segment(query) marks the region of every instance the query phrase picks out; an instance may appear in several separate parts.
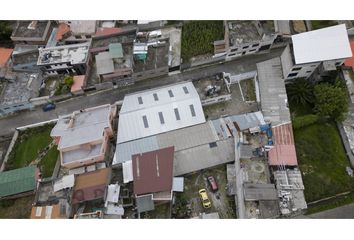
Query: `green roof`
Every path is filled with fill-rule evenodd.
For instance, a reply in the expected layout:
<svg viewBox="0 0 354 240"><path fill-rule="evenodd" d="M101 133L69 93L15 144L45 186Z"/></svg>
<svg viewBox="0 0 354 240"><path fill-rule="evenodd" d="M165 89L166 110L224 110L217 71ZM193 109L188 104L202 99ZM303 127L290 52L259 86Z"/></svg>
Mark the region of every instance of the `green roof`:
<svg viewBox="0 0 354 240"><path fill-rule="evenodd" d="M113 58L122 58L123 56L123 51L121 43L112 43L110 44L109 45L109 53L112 59Z"/></svg>
<svg viewBox="0 0 354 240"><path fill-rule="evenodd" d="M0 197L4 197L13 195L30 191L34 190L36 187L36 180L35 176L36 172L36 166L31 166L23 168L2 172L0 174Z"/></svg>

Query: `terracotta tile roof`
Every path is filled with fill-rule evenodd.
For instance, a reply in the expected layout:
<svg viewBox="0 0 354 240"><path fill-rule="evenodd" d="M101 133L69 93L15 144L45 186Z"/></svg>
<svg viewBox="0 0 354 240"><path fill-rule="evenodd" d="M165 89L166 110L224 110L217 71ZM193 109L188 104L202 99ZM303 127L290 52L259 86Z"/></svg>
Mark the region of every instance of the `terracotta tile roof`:
<svg viewBox="0 0 354 240"><path fill-rule="evenodd" d="M351 41L350 44L352 53L352 57L346 60L345 62L345 66L349 66L353 68L354 70L354 41Z"/></svg>
<svg viewBox="0 0 354 240"><path fill-rule="evenodd" d="M13 49L4 48L0 48L0 66L4 66L8 61L11 56L11 55L13 51Z"/></svg>
<svg viewBox="0 0 354 240"><path fill-rule="evenodd" d="M57 33L56 34L56 40L58 41L62 40L63 36L70 31L70 27L66 24L64 23L60 23L58 29Z"/></svg>
<svg viewBox="0 0 354 240"><path fill-rule="evenodd" d="M106 28L100 27L102 28L98 28L96 32L95 36L102 36L114 34L122 32L122 29L120 28Z"/></svg>
<svg viewBox="0 0 354 240"><path fill-rule="evenodd" d="M110 168L103 168L105 169L100 169L96 171L92 172L85 173L78 176L76 178L73 194L72 201L73 204L92 200L102 198L104 197L105 190L110 180L110 176L111 170Z"/></svg>
<svg viewBox="0 0 354 240"><path fill-rule="evenodd" d="M85 75L78 75L73 77L74 83L71 87L71 91L72 93L78 91L82 90L82 88L84 85Z"/></svg>
<svg viewBox="0 0 354 240"><path fill-rule="evenodd" d="M274 147L269 152L268 157L269 165L274 166L281 165L294 166L298 165L295 147L292 127L291 123L278 126L272 128L273 136Z"/></svg>
<svg viewBox="0 0 354 240"><path fill-rule="evenodd" d="M172 187L173 175L173 167L174 151L174 147L169 147L154 151L137 154L132 156L133 164L134 194L139 195L149 193L153 193L165 191L171 191Z"/></svg>

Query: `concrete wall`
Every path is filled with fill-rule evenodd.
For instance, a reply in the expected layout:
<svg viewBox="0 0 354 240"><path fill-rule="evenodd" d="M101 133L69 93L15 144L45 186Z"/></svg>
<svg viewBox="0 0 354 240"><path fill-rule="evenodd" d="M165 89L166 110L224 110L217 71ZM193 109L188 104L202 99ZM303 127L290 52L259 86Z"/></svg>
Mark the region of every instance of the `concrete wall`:
<svg viewBox="0 0 354 240"><path fill-rule="evenodd" d="M12 150L19 135L19 131L16 130L11 141L6 154L1 166L0 167L0 172L4 171L5 167L6 164L10 154Z"/></svg>
<svg viewBox="0 0 354 240"><path fill-rule="evenodd" d="M146 71L141 72L133 73L132 78L133 76L134 81L139 81L151 78L153 78L161 76L168 75L169 70L168 66L164 67L163 67Z"/></svg>
<svg viewBox="0 0 354 240"><path fill-rule="evenodd" d="M48 103L49 99L49 96L45 96L43 97L33 98L29 100L33 105L34 106L38 106Z"/></svg>
<svg viewBox="0 0 354 240"><path fill-rule="evenodd" d="M294 65L289 72L287 76L284 77L288 80L298 78L309 78L312 74L317 68L320 64L320 62L316 62L318 63L314 63L302 64ZM289 75L297 73L295 76L289 76ZM297 69L300 68L302 69Z"/></svg>
<svg viewBox="0 0 354 240"><path fill-rule="evenodd" d="M11 114L17 111L23 110L27 110L32 108L33 106L31 102L22 102L24 103L20 103L11 105L0 106L0 117L7 116L5 115Z"/></svg>
<svg viewBox="0 0 354 240"><path fill-rule="evenodd" d="M202 106L206 106L222 102L228 101L232 99L231 96L231 94L227 94L229 95L222 95L217 97L206 99L201 101L202 105Z"/></svg>

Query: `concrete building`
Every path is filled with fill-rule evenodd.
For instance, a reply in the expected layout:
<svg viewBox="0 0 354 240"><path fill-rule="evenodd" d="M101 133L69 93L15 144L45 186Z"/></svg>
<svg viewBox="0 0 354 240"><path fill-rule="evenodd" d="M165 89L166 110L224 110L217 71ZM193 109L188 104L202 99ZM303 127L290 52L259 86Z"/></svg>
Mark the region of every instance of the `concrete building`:
<svg viewBox="0 0 354 240"><path fill-rule="evenodd" d="M242 56L270 49L276 38L277 34L266 32L260 21L224 21L225 35L224 40L219 40L214 42L214 52L215 56L219 56L226 55L226 60L231 59Z"/></svg>
<svg viewBox="0 0 354 240"><path fill-rule="evenodd" d="M286 48L281 57L283 69L283 75L285 79L289 80L297 78L309 78L317 69L320 75L326 75L328 71L336 70L337 67L343 64L346 59L352 56L348 35L344 24L334 26L308 32L297 34L292 36L292 48L288 47Z"/></svg>
<svg viewBox="0 0 354 240"><path fill-rule="evenodd" d="M91 42L84 42L86 43L68 45L45 48L39 49L39 55L38 59L37 64L41 69L49 74L70 74L85 75L87 67L89 58L89 50Z"/></svg>
<svg viewBox="0 0 354 240"><path fill-rule="evenodd" d="M52 21L17 21L17 24L11 36L11 40L16 44L29 44L40 45L44 46L47 42L50 35L52 31L53 27Z"/></svg>
<svg viewBox="0 0 354 240"><path fill-rule="evenodd" d="M39 70L39 66L37 66L37 62L39 55L39 49L38 45L37 45L16 44L13 52L11 57L12 63L12 67L13 71L32 72L36 72Z"/></svg>
<svg viewBox="0 0 354 240"><path fill-rule="evenodd" d="M101 106L95 107L73 112L72 114L64 116L60 116L56 125L51 132L51 137L53 137L58 145L58 149L60 152L60 158L62 166L69 169L84 166L103 161L108 147L109 138L113 136L113 130L111 125L116 109L110 105L103 105Z"/></svg>

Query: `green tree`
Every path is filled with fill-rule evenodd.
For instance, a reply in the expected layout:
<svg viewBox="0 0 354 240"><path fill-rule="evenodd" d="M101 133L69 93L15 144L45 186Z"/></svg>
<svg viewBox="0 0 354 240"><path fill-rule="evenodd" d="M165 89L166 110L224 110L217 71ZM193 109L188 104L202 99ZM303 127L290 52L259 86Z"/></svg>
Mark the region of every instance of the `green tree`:
<svg viewBox="0 0 354 240"><path fill-rule="evenodd" d="M327 83L320 83L314 87L315 103L315 112L320 116L325 117L329 117L340 121L344 119L344 115L348 110L348 102L347 95L344 89L337 85L331 85Z"/></svg>
<svg viewBox="0 0 354 240"><path fill-rule="evenodd" d="M73 76L65 76L64 78L64 82L66 86L71 87L74 83Z"/></svg>
<svg viewBox="0 0 354 240"><path fill-rule="evenodd" d="M7 21L0 21L0 41L9 41L10 39L11 33L12 35L12 30L9 25L9 22Z"/></svg>
<svg viewBox="0 0 354 240"><path fill-rule="evenodd" d="M313 90L313 84L311 83L307 80L303 78L299 78L301 79L295 79L291 84L290 82L287 86L287 93L290 101L294 103L304 105L307 103L313 103L314 99Z"/></svg>

